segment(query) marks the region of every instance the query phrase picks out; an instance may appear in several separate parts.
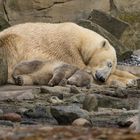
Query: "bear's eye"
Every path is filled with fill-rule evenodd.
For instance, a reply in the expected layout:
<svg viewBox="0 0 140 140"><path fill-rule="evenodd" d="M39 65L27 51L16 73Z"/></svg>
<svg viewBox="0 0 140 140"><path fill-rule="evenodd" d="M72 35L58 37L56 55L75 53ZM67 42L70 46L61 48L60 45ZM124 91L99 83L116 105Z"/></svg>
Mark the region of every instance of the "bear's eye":
<svg viewBox="0 0 140 140"><path fill-rule="evenodd" d="M111 62L107 62L107 66L110 68L112 68L112 63Z"/></svg>

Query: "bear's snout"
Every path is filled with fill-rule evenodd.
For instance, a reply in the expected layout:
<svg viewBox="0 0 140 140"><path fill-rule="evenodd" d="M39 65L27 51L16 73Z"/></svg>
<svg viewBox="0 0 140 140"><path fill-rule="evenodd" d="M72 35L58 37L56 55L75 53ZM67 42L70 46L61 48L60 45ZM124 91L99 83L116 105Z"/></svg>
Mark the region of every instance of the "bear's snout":
<svg viewBox="0 0 140 140"><path fill-rule="evenodd" d="M103 74L97 71L96 70L95 76L96 80L101 82L105 82L106 79L104 75L103 77Z"/></svg>

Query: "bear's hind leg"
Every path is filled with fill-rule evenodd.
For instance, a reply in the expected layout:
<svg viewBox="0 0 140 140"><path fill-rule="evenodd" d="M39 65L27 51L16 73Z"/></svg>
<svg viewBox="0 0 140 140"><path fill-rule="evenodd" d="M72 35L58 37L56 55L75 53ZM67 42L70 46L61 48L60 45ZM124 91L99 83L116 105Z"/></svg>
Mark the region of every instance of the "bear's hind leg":
<svg viewBox="0 0 140 140"><path fill-rule="evenodd" d="M40 68L41 70L41 68L44 64L44 62L37 60L34 60L30 61L23 61L16 65L13 72L13 78L14 78L18 75L23 75L32 73L39 70Z"/></svg>
<svg viewBox="0 0 140 140"><path fill-rule="evenodd" d="M35 81L36 78L35 78L38 73L38 71L40 71L44 65L44 62L39 60L34 60L30 61L23 61L16 65L13 72L12 76L14 80L16 85L21 85L19 86L26 85L33 85Z"/></svg>

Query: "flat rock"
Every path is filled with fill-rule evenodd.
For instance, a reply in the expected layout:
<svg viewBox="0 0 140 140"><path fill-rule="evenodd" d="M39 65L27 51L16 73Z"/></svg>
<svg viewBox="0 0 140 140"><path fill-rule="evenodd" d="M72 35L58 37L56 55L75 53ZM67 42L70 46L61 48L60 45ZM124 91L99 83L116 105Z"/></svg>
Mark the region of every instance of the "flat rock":
<svg viewBox="0 0 140 140"><path fill-rule="evenodd" d="M54 87L45 86L41 86L40 91L41 89L41 93L43 93L55 95L65 94L69 94L71 90L70 89L69 87L56 86Z"/></svg>
<svg viewBox="0 0 140 140"><path fill-rule="evenodd" d="M34 93L38 93L41 92L35 89L28 89L26 90L22 90L8 91L0 91L0 101L13 100L21 101L22 100L30 100L35 98L35 97Z"/></svg>

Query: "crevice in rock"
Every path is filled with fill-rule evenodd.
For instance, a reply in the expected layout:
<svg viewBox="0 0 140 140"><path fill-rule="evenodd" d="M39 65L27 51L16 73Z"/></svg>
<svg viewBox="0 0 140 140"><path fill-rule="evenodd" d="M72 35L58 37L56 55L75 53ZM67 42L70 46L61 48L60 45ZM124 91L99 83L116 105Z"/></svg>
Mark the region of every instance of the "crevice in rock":
<svg viewBox="0 0 140 140"><path fill-rule="evenodd" d="M44 8L35 9L38 11L40 11L52 8L53 6L66 3L73 1L74 0L70 0L68 1L60 2L54 1L53 4L47 7L42 7Z"/></svg>
<svg viewBox="0 0 140 140"><path fill-rule="evenodd" d="M8 14L7 10L6 9L6 0L3 0L3 7L4 11L7 21L9 21L10 20Z"/></svg>
<svg viewBox="0 0 140 140"><path fill-rule="evenodd" d="M114 0L110 0L110 11L111 15L116 16L117 16L117 12L118 12L117 8L114 2Z"/></svg>

